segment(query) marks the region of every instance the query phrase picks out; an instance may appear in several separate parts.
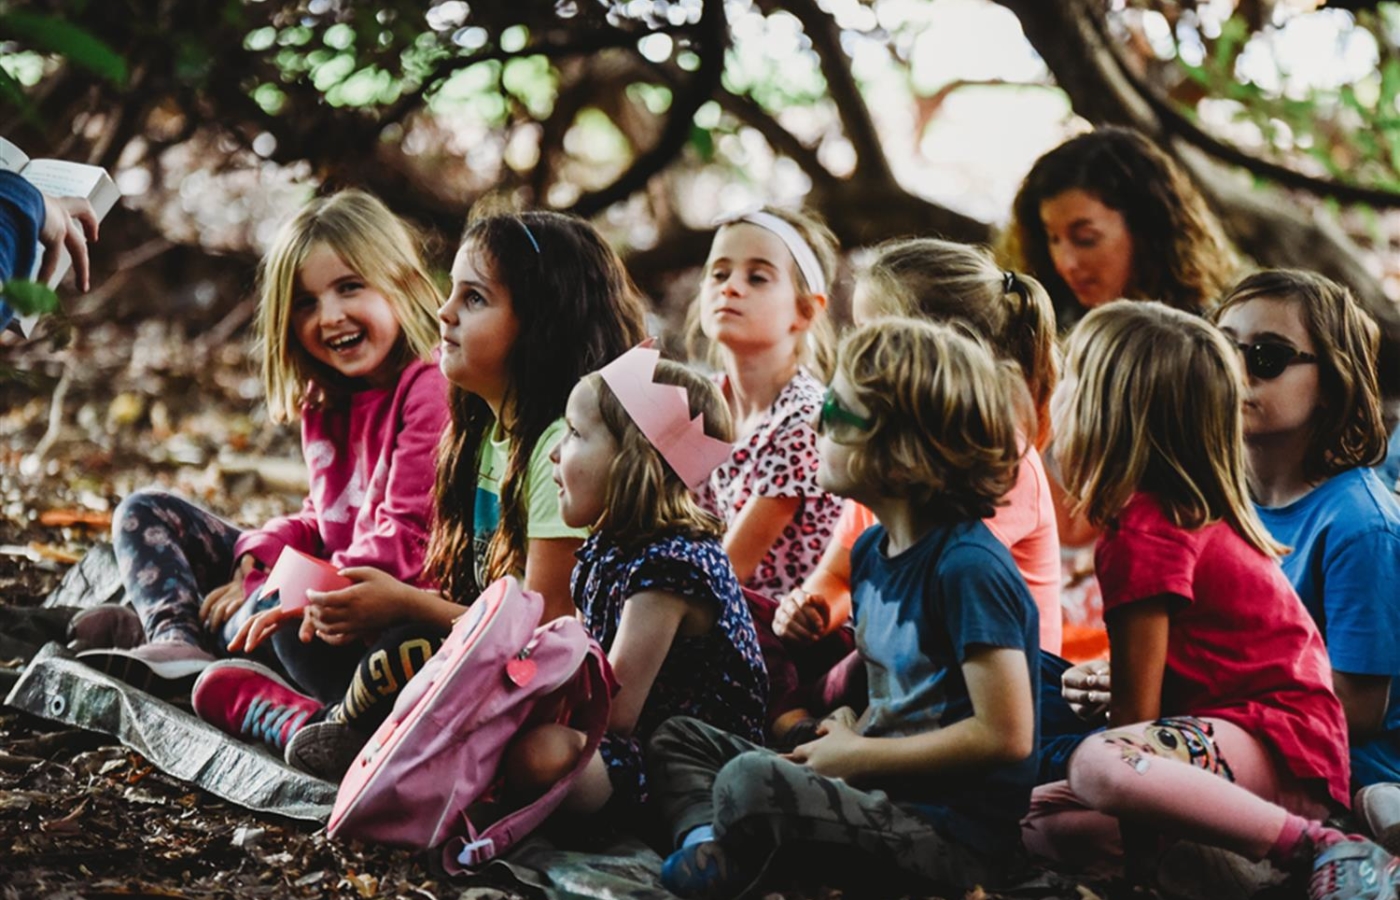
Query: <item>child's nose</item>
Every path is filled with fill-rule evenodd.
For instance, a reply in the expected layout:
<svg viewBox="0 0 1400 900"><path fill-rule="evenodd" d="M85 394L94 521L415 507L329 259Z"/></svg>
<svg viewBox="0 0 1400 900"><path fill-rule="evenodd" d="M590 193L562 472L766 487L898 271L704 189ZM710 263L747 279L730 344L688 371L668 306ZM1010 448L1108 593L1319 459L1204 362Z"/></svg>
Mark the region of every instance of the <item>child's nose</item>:
<svg viewBox="0 0 1400 900"><path fill-rule="evenodd" d="M319 297L318 310L322 325L336 324L346 318L346 307L336 295Z"/></svg>
<svg viewBox="0 0 1400 900"><path fill-rule="evenodd" d="M442 323L450 326L456 324L456 317L451 296L438 308L437 315Z"/></svg>

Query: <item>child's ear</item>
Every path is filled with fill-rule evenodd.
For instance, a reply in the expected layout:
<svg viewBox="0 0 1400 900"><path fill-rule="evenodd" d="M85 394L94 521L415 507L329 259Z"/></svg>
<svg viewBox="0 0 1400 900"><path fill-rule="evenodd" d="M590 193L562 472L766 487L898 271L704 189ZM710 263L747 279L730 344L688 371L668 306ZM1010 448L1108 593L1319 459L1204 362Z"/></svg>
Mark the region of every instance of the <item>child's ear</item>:
<svg viewBox="0 0 1400 900"><path fill-rule="evenodd" d="M805 296L798 305L799 320L796 324L803 330L811 326L818 314L828 308L828 296L823 293L812 293Z"/></svg>

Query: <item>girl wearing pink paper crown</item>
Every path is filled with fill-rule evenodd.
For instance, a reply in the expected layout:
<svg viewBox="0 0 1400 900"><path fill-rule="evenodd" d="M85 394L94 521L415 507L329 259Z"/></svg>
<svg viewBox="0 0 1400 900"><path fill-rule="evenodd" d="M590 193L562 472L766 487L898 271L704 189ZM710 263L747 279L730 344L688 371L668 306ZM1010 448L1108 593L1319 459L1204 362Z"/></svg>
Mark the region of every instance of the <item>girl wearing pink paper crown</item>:
<svg viewBox="0 0 1400 900"><path fill-rule="evenodd" d="M431 513L432 463L448 418L446 382L431 358L436 342L437 289L425 270L416 235L377 198L350 189L311 201L283 226L262 264L258 325L264 384L273 421L300 420L311 489L300 511L246 532L185 500L161 491L140 491L126 498L114 516L113 543L127 590L149 642L132 650L104 649L82 654L83 661L163 696L187 690L255 610L275 605L279 598L263 588L266 577L286 547L341 567L365 567L410 584L429 585L423 566ZM298 641L294 629L275 644L283 670L310 692L327 696L345 691L362 650L332 646L322 640Z"/></svg>
<svg viewBox="0 0 1400 900"><path fill-rule="evenodd" d="M470 222L451 269L452 291L439 310L441 371L450 382L451 424L439 447L436 490L426 464L421 496L436 499L425 568L441 590L426 590L369 567L342 571L355 584L339 590L313 593L299 624L303 639L314 637L353 650L360 664L334 697L302 695L268 671L212 667L197 682L192 699L197 713L229 733L271 744L295 767L329 778L339 778L389 711L403 686L442 643L455 619L486 585L509 573L545 597L544 620L574 614L568 580L587 530L563 518L548 456L564 433L564 404L580 378L643 338L641 301L620 259L594 227L582 219L549 212L489 215ZM272 632L298 634L271 615L250 624L234 643L246 649ZM383 645L394 634L414 634L415 642Z"/></svg>
<svg viewBox="0 0 1400 900"><path fill-rule="evenodd" d="M729 454L730 420L722 396L709 380L677 363L659 360L657 351L643 344L581 381L568 398L565 437L552 454L562 516L570 525L592 529L572 576L573 595L586 625L607 653L620 688L613 700L609 733L571 791L564 808L576 814L624 814L647 798L642 746L658 725L675 714L693 717L756 741L762 737L768 683L755 629L733 568L720 542L723 524L701 508L694 493ZM508 751L505 761L508 788L521 793L538 793L575 766L585 735L556 724L525 732Z"/></svg>
<svg viewBox="0 0 1400 900"><path fill-rule="evenodd" d="M822 404L824 378L830 363L833 334L826 312L827 292L837 266L837 245L828 228L806 214L768 207L723 221L715 235L692 316L711 345L711 358L722 370L720 386L738 436L731 456L711 475L712 508L727 524L724 545L744 586L776 599L797 587L821 558L840 513L839 501L817 485L816 435L810 426Z"/></svg>

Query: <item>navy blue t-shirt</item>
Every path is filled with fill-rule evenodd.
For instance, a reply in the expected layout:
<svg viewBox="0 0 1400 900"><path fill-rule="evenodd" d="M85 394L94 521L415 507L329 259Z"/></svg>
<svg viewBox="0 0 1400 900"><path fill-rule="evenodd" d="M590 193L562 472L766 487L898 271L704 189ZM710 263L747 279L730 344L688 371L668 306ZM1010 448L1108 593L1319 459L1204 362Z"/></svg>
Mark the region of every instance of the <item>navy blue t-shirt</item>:
<svg viewBox="0 0 1400 900"><path fill-rule="evenodd" d="M938 527L893 559L885 555L886 529L878 525L867 530L852 547L852 598L857 648L865 661L869 682L869 709L864 733L871 737L912 735L942 728L971 717L974 712L961 666L978 647L1019 649L1026 654L1030 693L1039 715L1039 627L1037 609L1008 550L981 521L973 520ZM939 831L965 845L991 855L1019 846L1019 821L1026 812L1038 765L1034 751L1025 761L982 769L879 784L894 800L932 822Z"/></svg>

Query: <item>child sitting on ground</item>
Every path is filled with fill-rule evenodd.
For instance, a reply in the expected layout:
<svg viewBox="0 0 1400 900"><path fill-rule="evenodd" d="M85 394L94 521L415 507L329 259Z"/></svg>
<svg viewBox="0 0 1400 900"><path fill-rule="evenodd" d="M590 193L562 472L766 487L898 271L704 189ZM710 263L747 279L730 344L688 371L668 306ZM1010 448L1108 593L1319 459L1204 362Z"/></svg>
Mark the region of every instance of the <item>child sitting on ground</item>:
<svg viewBox="0 0 1400 900"><path fill-rule="evenodd" d="M691 716L755 741L762 739L768 682L753 623L733 568L718 540L723 525L699 507L693 492L729 454L730 423L723 400L712 383L680 364L659 360L657 351L644 344L579 382L568 400L565 437L552 454L563 521L592 531L573 574L574 597L585 623L607 653L620 688L612 703L608 734L564 802L566 811L587 814L609 809L624 814L646 800L648 792L642 747L655 728L674 715ZM504 763L510 786L518 795L539 790L573 768L584 743L582 733L548 724L523 735L510 748Z"/></svg>
<svg viewBox="0 0 1400 900"><path fill-rule="evenodd" d="M836 270L836 240L824 226L804 213L766 208L725 221L716 231L693 312L723 374L719 382L738 436L732 454L711 476L712 511L727 523L723 543L744 586L776 600L799 585L821 556L841 509L837 500L816 483L817 456L811 422L821 404L822 384L831 344L831 326L826 314L828 286Z"/></svg>
<svg viewBox="0 0 1400 900"><path fill-rule="evenodd" d="M412 585L429 586L423 567L430 518L433 457L448 418L446 381L429 357L437 342L437 290L425 271L413 232L375 197L352 190L313 200L283 227L263 263L258 323L264 384L273 421L302 420L302 445L311 487L301 511L246 532L185 500L161 491L139 491L122 502L113 519L113 543L123 580L150 642L131 651L93 650L79 658L145 689L167 695L187 689L255 612L278 601L263 595L262 584L284 548L292 548L342 567L363 567ZM361 652L292 632L276 641L276 655L283 671L310 693L325 698L344 692Z"/></svg>
<svg viewBox="0 0 1400 900"><path fill-rule="evenodd" d="M818 416L821 486L869 506L880 523L858 539L852 552L853 615L858 648L869 672L869 704L859 722L848 707L823 722L818 738L783 756L693 719L675 718L658 729L650 744L654 793L678 848L663 864L662 883L682 897L731 898L746 889L778 845L803 842L819 853L853 846L878 861L866 871L903 870L961 890L1014 877L1019 847L1016 823L1026 808L1035 770L1038 625L1035 607L1009 553L982 522L1014 482L1021 454L1012 397L1019 375L999 366L982 346L947 326L887 318L858 328L843 341L835 377Z"/></svg>
<svg viewBox="0 0 1400 900"><path fill-rule="evenodd" d="M1069 761L1067 781L1038 787L1023 830L1027 847L1048 858L1081 865L1124 853L1135 878L1150 879L1163 838L1200 841L1291 872L1312 870L1312 900L1357 897L1366 878L1392 885L1397 861L1375 845L1326 827L1321 820L1348 803L1346 729L1320 634L1276 563L1280 547L1267 533L1248 500L1242 431L1244 382L1236 351L1218 331L1195 316L1153 303L1111 304L1086 315L1071 338L1064 378L1052 402L1055 440L1068 492L1102 533L1095 562L1104 594L1113 672L1109 731L1085 738Z"/></svg>
<svg viewBox="0 0 1400 900"><path fill-rule="evenodd" d="M455 618L491 581L511 573L545 598L545 620L574 613L567 582L585 531L562 521L548 457L564 430L563 405L580 378L643 337L643 316L637 294L617 254L589 222L555 213L528 212L485 216L469 223L452 267L452 292L439 310L441 370L450 382L451 427L443 436L435 492L426 482L431 467L424 465L419 496L436 502L426 564L442 591L424 590L372 568L354 567L341 572L356 583L340 590L313 594L299 621L275 610L254 619L234 638L233 649L253 647L270 633L278 646L313 636L339 645L352 662L335 692L302 695L265 668L221 663L206 671L193 692L195 711L230 734L261 740L282 751L290 764L326 778L340 779L361 746L390 711L400 691L445 639Z"/></svg>

